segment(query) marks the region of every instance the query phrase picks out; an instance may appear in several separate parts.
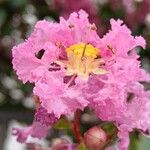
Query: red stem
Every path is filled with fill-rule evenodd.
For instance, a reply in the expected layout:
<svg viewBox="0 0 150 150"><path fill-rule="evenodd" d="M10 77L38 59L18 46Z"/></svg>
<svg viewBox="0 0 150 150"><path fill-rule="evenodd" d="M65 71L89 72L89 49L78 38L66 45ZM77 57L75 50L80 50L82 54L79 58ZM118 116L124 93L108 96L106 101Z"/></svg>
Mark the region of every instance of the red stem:
<svg viewBox="0 0 150 150"><path fill-rule="evenodd" d="M80 130L80 122L79 121L80 111L78 108L74 114L74 132L75 136L79 143L81 143L83 140Z"/></svg>

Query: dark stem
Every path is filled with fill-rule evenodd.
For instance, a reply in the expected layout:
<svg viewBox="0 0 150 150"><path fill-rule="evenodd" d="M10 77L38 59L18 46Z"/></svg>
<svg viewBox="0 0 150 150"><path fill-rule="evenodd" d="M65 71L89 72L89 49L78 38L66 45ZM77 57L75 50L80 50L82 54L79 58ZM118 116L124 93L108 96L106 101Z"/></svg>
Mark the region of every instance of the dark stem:
<svg viewBox="0 0 150 150"><path fill-rule="evenodd" d="M78 108L74 114L74 133L76 138L79 143L81 143L83 140L83 138L80 131L80 120L79 122L80 111Z"/></svg>

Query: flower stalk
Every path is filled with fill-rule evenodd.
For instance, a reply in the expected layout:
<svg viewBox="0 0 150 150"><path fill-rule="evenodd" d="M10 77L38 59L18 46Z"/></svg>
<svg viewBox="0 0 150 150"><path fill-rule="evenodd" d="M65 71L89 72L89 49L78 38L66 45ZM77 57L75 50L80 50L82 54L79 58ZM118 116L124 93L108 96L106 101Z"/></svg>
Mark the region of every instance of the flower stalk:
<svg viewBox="0 0 150 150"><path fill-rule="evenodd" d="M80 111L78 108L74 114L74 127L73 131L74 129L74 134L76 138L79 143L83 142L83 138L81 134L80 127L80 123L79 119L80 115Z"/></svg>

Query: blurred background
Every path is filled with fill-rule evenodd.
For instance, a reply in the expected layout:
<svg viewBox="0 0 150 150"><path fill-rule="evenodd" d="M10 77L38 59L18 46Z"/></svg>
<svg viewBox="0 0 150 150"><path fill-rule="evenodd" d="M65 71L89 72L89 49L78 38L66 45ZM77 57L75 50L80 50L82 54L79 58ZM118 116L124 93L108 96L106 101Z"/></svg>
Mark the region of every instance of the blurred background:
<svg viewBox="0 0 150 150"><path fill-rule="evenodd" d="M29 84L23 85L21 81L18 80L12 67L11 61L12 57L11 52L12 47L17 44L20 43L30 35L35 24L38 20L45 19L51 21L58 21L60 16L68 17L70 13L78 10L83 9L89 13L89 17L91 22L96 24L99 36L102 37L107 31L110 27L109 22L110 18L122 19L132 31L134 35L142 35L146 39L147 45L146 50L141 51L137 50L140 55L141 62L141 66L148 71L150 71L150 0L0 0L0 150L26 150L25 144L24 146L16 142L15 138L11 134L11 130L12 126L20 126L28 124L32 122L34 111L34 104L32 98L32 85ZM146 138L135 131L135 132L131 134L130 150L150 150L150 139ZM85 112L82 116L81 121L87 124L94 123L95 119L90 120L90 115Z"/></svg>

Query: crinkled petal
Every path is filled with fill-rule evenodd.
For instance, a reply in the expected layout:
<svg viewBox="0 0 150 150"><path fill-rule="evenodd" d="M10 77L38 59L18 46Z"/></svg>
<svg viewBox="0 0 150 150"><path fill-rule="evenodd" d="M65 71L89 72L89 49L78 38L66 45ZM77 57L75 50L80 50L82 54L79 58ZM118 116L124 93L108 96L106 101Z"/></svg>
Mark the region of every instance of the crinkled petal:
<svg viewBox="0 0 150 150"><path fill-rule="evenodd" d="M135 48L135 47L140 46L144 48L145 48L145 41L141 36L137 37L138 36L134 37L131 34L131 32L127 27L126 25L123 25L123 21L119 20L115 21L114 19L111 19L110 24L111 22L111 30L104 36L102 40L104 45L105 49L107 49L106 51L108 51L107 47L109 47L108 46L112 48L116 51L116 55L119 56L126 57L128 56L128 52ZM106 52L105 51L103 53L104 56Z"/></svg>
<svg viewBox="0 0 150 150"><path fill-rule="evenodd" d="M35 115L35 119L38 123L39 122L43 125L49 126L54 124L57 120L57 119L53 113L49 114L50 113L47 113L46 109L42 107L39 107L36 112Z"/></svg>
<svg viewBox="0 0 150 150"><path fill-rule="evenodd" d="M118 145L119 150L128 150L129 142L129 130L125 125L121 125L119 128L119 131L118 136L120 141L119 142L119 147Z"/></svg>
<svg viewBox="0 0 150 150"><path fill-rule="evenodd" d="M39 138L40 139L46 136L48 132L51 127L57 120L57 119L54 114L51 114L47 113L47 112L43 107L39 107L36 111L34 120L32 125L23 129L15 128L13 128L13 135L17 136L17 141L21 142L22 143L28 142L27 141L28 137L30 136L35 138Z"/></svg>
<svg viewBox="0 0 150 150"><path fill-rule="evenodd" d="M48 132L49 128L48 126L44 125L40 124L42 123L36 122L32 122L34 123L30 126L26 128L22 129L17 128L13 128L13 135L17 136L17 141L22 142L20 143L25 143L27 140L29 136L36 138L39 138L40 139L46 136Z"/></svg>
<svg viewBox="0 0 150 150"><path fill-rule="evenodd" d="M49 22L45 21L38 21L36 25L34 30L30 37L23 43L13 48L12 52L13 54L13 59L12 61L14 70L16 70L16 72L20 80L22 80L24 83L28 81L32 82L36 82L38 78L41 78L44 72L47 71L48 71L49 64L53 62L57 58L59 54L58 50L55 45L51 43L49 35L50 35L53 30L53 27ZM44 51L43 57L39 59L36 55L42 50L44 50ZM39 77L39 72L41 73Z"/></svg>
<svg viewBox="0 0 150 150"><path fill-rule="evenodd" d="M99 41L100 43L100 40L96 32L96 28L94 24L90 24L88 19L88 15L85 11L81 10L77 13L75 13L75 12L71 14L68 20L65 20L65 19L61 17L60 20L60 24L61 26L65 26L71 29L69 29L72 36L73 42L76 43L84 42L85 43L91 43L96 46Z"/></svg>
<svg viewBox="0 0 150 150"><path fill-rule="evenodd" d="M49 113L54 113L57 118L58 116L58 118L63 114L67 114L69 115L76 111L76 109L82 109L88 105L88 101L83 98L82 94L83 93L76 88L78 87L72 87L68 88L67 85L68 84L63 83L63 79L61 76L63 73L61 71L57 71L50 74L46 80L46 82L42 82L42 81L37 82L35 87L34 90L34 94L39 96L41 103L41 104L48 112Z"/></svg>

